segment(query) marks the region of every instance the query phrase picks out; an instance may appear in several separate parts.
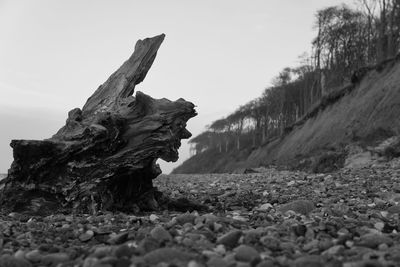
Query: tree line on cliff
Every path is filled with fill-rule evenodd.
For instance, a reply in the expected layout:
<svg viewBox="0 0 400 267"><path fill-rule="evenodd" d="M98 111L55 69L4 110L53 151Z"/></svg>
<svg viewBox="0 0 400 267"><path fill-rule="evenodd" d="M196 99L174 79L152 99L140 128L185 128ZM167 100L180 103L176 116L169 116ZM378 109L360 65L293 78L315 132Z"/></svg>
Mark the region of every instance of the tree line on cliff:
<svg viewBox="0 0 400 267"><path fill-rule="evenodd" d="M363 67L376 64L393 57L399 52L400 44L400 0L359 0L356 10L345 5L327 7L316 12L314 24L316 35L311 44L311 55L301 55L301 62L299 66L285 68L272 80L272 85L264 90L261 96L241 106L227 116L212 122L205 131L190 140L192 154L197 154L210 149L214 149L221 153L248 148L254 148L264 144L282 135L286 129L306 114L308 110L319 103L323 97L333 92L342 85L350 81L352 74L357 70Z"/></svg>

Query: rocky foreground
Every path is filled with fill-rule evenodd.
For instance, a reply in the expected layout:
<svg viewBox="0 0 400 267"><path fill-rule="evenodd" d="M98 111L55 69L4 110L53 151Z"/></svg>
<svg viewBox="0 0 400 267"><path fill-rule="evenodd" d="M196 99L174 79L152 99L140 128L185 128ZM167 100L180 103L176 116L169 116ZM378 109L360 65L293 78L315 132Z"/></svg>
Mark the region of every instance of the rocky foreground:
<svg viewBox="0 0 400 267"><path fill-rule="evenodd" d="M195 200L209 206L209 211L182 213L170 211L137 214L107 213L92 215L68 215L58 214L46 217L38 217L15 213L0 215L0 267L51 266L118 267L149 266L213 266L217 267L232 266L360 266L400 266L400 159L363 168L345 170L330 174L309 174L300 172L278 171L274 169L258 169L256 174L235 174L162 176L155 180L158 188L173 198Z"/></svg>

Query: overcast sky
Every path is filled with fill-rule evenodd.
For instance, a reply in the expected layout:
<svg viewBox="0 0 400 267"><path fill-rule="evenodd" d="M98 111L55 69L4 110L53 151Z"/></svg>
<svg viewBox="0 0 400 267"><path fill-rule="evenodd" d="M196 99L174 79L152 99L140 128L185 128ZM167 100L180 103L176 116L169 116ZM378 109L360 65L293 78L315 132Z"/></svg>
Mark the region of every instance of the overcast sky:
<svg viewBox="0 0 400 267"><path fill-rule="evenodd" d="M233 111L240 105L259 96L281 69L287 66L295 66L298 62L298 56L305 52L310 52L311 41L315 34L313 23L316 10L345 2L352 5L352 0L343 1L335 0L192 0L125 0L0 0L0 173L6 173L12 161L12 151L9 145L11 139L42 139L51 137L65 122L68 111L76 107L82 107L88 97L132 54L136 40L164 33L166 38L160 49L156 59L145 80L135 88L158 99L164 97L175 100L181 97L197 105L198 116L190 120L187 127L194 135L198 134L211 122ZM175 164L160 163L165 174L189 156L189 147L185 142L180 149L180 160Z"/></svg>

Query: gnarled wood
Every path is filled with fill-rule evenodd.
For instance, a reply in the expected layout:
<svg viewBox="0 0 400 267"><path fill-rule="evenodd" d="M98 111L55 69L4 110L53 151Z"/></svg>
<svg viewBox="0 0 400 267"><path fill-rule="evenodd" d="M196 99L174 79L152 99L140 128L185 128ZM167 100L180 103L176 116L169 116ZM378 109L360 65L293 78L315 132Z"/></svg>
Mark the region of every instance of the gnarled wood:
<svg viewBox="0 0 400 267"><path fill-rule="evenodd" d="M159 48L164 38L164 34L155 37L137 41L133 55L100 86L88 100L82 109L76 108L70 111L65 125L52 137L43 141L23 140L12 140L12 144L14 159L0 197L2 208L9 210L30 210L45 214L62 208L75 210L81 212L91 212L102 209L118 209L129 210L139 205L155 208L158 204L151 195L153 191L152 180L162 172L156 162L158 158L168 161L176 161L181 140L192 136L185 128L187 121L196 114L193 104L182 99L175 101L164 99L155 99L140 92L133 96L135 86L144 79L155 58ZM143 198L148 203L143 203Z"/></svg>

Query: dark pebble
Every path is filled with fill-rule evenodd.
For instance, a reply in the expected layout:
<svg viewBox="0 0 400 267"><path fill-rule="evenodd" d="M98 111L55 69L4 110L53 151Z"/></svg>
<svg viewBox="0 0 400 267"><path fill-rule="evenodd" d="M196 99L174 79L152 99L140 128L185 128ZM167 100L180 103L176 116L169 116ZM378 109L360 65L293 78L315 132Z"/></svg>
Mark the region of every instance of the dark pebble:
<svg viewBox="0 0 400 267"><path fill-rule="evenodd" d="M174 264L178 262L182 263L182 262L186 263L193 259L195 259L194 255L187 253L177 249L171 248L160 248L146 254L143 258L146 263L152 266L156 265L162 262Z"/></svg>
<svg viewBox="0 0 400 267"><path fill-rule="evenodd" d="M234 230L232 231L231 231L218 238L216 243L218 244L222 244L226 246L231 248L236 247L239 240L242 234L242 231L238 230Z"/></svg>
<svg viewBox="0 0 400 267"><path fill-rule="evenodd" d="M110 244L117 245L121 244L127 241L128 240L129 232L126 232L128 231L117 234L117 235L112 237L108 239L108 243Z"/></svg>
<svg viewBox="0 0 400 267"><path fill-rule="evenodd" d="M129 247L129 246L124 244L119 246L115 249L114 254L117 258L124 258L122 257L130 258L135 253L136 249L133 247Z"/></svg>

